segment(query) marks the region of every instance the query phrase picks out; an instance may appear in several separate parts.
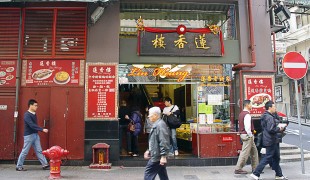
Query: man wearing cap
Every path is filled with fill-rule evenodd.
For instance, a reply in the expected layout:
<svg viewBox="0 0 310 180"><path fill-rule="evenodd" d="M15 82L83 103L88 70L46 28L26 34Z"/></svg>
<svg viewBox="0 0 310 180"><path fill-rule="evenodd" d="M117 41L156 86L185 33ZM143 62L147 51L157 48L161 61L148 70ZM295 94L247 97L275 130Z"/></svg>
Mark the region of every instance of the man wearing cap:
<svg viewBox="0 0 310 180"><path fill-rule="evenodd" d="M148 116L150 120L153 124L149 137L149 147L144 154L144 158L149 160L146 166L144 177L144 180L151 180L155 179L155 178L158 173L160 180L169 180L166 168L167 160L167 156L169 152L170 146L170 139L169 130L166 124L161 118L161 111L159 107L153 107L149 109L149 114Z"/></svg>

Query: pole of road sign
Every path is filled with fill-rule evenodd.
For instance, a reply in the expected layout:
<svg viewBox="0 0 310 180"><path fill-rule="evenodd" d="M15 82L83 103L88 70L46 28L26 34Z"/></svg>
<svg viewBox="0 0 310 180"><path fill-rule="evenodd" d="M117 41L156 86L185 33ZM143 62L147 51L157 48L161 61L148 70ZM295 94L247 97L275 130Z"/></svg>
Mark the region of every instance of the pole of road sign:
<svg viewBox="0 0 310 180"><path fill-rule="evenodd" d="M301 162L302 174L305 174L304 159L303 145L302 140L302 128L301 124L300 111L299 103L298 88L297 80L294 80L295 86L295 95L297 107L297 112L299 127L299 134L300 144L301 158Z"/></svg>

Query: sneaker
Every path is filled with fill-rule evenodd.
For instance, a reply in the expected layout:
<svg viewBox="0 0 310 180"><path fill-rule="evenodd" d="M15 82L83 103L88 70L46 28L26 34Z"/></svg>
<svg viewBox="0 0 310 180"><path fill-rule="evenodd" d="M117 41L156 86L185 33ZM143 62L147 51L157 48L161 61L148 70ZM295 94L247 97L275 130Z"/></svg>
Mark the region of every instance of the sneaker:
<svg viewBox="0 0 310 180"><path fill-rule="evenodd" d="M255 180L261 180L263 179L253 174L251 174L250 177L251 177Z"/></svg>
<svg viewBox="0 0 310 180"><path fill-rule="evenodd" d="M45 170L50 170L50 165L45 165L47 166L43 166L42 169Z"/></svg>
<svg viewBox="0 0 310 180"><path fill-rule="evenodd" d="M174 154L170 152L169 151L168 156L174 156Z"/></svg>
<svg viewBox="0 0 310 180"><path fill-rule="evenodd" d="M275 176L275 180L288 180L288 178L284 176L279 177L281 176Z"/></svg>
<svg viewBox="0 0 310 180"><path fill-rule="evenodd" d="M247 174L247 171L245 171L241 169L237 170L235 170L234 173L237 174Z"/></svg>
<svg viewBox="0 0 310 180"><path fill-rule="evenodd" d="M175 156L178 156L179 154L178 150L175 150L174 153Z"/></svg>
<svg viewBox="0 0 310 180"><path fill-rule="evenodd" d="M131 155L134 157L138 157L140 155L136 154Z"/></svg>
<svg viewBox="0 0 310 180"><path fill-rule="evenodd" d="M27 171L27 169L22 168L24 167L19 167L15 169L17 170L15 171Z"/></svg>

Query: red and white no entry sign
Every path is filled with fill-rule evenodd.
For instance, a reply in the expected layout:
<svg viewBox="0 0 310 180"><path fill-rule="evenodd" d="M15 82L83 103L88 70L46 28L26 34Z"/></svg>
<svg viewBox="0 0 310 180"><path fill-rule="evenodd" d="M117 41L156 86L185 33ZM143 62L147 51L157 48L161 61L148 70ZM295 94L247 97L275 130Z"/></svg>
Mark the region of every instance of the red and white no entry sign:
<svg viewBox="0 0 310 180"><path fill-rule="evenodd" d="M298 80L302 78L306 75L308 67L306 61L302 55L296 52L290 52L286 53L282 61L282 66L285 73L289 78L296 80Z"/></svg>

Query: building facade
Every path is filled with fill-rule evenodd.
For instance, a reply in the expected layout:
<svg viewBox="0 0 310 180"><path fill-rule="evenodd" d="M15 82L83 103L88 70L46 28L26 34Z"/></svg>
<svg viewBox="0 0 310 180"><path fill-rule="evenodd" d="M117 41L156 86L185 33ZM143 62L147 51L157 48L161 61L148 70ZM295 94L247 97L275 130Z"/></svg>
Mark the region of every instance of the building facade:
<svg viewBox="0 0 310 180"><path fill-rule="evenodd" d="M27 109L27 101L31 98L37 99L40 106L38 113L39 125L50 129L49 135L41 135L43 150L53 145L58 145L69 150L68 160L73 163L89 163L92 158L92 145L103 142L110 145L110 161L115 165L138 166L144 165L145 161L127 156L126 148L124 153L118 149L126 136L119 137L119 124L117 112L121 100L125 100L132 106L136 100L143 115L146 104L162 105L162 98L168 96L179 106L183 113L181 118L184 123L177 135L181 154L186 160L174 158L170 161L175 165L197 165L196 161L201 161L205 165L235 164L240 146L236 127L237 119L243 100L250 99L256 102L256 110L252 112L254 119L262 113L264 100L274 100L274 85L275 61L272 51L269 15L266 11L270 6L263 0L196 0L190 3L181 0L165 1L156 1L123 0L117 1L47 2L8 2L2 4L0 21L5 26L0 26L1 45L0 50L1 72L0 101L2 118L0 128L1 136L9 137L0 139L0 160L15 160L22 149L23 114ZM90 65L107 66L112 64L118 68L114 77L109 77L117 86L110 91L114 98L103 97L103 109L112 107L115 117L99 114L102 110L97 98L91 99L89 81L98 77L88 76ZM168 50L168 38L172 39L171 43L172 54L165 54L164 48L159 50L151 43L156 36L165 35ZM186 36L188 44L193 43L194 50L183 50L181 45L172 43L182 35ZM141 155L147 146L147 138L142 132L139 136L139 148ZM89 118L86 109L94 103L98 115L95 119ZM213 54L196 54L200 47L214 50ZM132 92L136 86L142 95L132 99ZM143 29L137 34L137 23L138 19L143 20ZM178 26L187 30L186 34L179 33ZM139 44L150 49L136 50ZM212 27L221 29L213 35ZM36 158L33 153L29 153L28 159ZM216 145L218 149L204 148ZM141 39L146 37L150 33L151 39ZM163 73L159 73L163 69L168 69ZM105 80L101 85L106 86ZM93 85L93 89L100 88ZM208 139L215 139L209 143Z"/></svg>

